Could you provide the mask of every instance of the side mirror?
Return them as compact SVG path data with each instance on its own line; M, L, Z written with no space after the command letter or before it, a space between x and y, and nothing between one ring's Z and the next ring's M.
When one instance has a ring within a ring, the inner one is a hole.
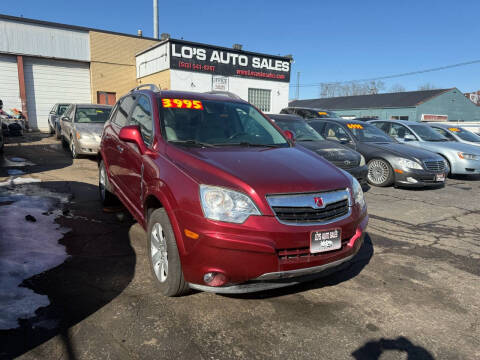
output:
M61 120L66 122L70 122L70 119L67 117L65 116L61 118Z
M126 126L121 129L119 135L119 137L122 141L127 142L133 143L137 145L142 155L148 151L148 150L143 140L141 135L140 128L136 125L129 125L131 126Z
M416 141L416 137L414 135L410 134L406 134L403 140L406 141Z
M51 113L52 115L57 113L54 111L50 111L50 115Z
M289 141L294 142L295 140L295 135L292 131L288 130L284 130L283 132L285 136Z
M343 138L339 138L339 142L342 144L346 144L350 142L350 139L346 137L341 137Z

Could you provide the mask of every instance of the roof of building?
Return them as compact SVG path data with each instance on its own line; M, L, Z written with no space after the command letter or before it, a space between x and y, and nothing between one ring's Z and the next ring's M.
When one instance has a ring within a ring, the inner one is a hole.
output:
M337 97L316 99L300 100L293 100L289 105L293 107L303 107L322 108L332 110L355 109L380 108L395 108L414 107L452 89L438 89L434 90L429 90L402 92L367 95Z

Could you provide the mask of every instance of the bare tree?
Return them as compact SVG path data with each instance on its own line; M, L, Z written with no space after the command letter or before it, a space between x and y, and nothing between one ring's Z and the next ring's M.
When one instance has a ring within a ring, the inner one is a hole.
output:
M438 87L428 82L423 84L419 86L418 85L418 90L433 90L438 89Z
M361 83L357 82L343 83L323 83L320 85L319 92L320 97L323 98L345 96L354 96L359 95L378 94L385 88L385 84L381 81L370 81Z
M398 83L391 86L389 91L392 93L403 92L407 91L406 90L404 86Z

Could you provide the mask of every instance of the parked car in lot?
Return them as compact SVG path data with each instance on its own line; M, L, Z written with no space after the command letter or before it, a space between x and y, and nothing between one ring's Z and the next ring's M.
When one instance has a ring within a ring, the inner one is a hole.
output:
M305 119L322 118L337 118L338 116L332 111L317 108L297 107L288 107L281 110L280 114L288 114L297 115Z
M101 136L103 130L104 124L110 115L111 110L111 106L107 105L85 104L72 104L64 113L61 119L60 123L62 142L64 146L69 148L73 159L80 155L96 155L99 149Z
M425 124L417 122L400 120L380 120L369 122L399 141L414 147L426 149L441 155L447 162L452 174L480 174L480 149L475 146L457 142L449 142L448 139L434 130L429 126Z
M459 126L452 126L451 124L431 123L427 124L440 134L447 138L450 141L463 143L476 146L480 146L480 136L474 133Z
M4 144L3 126L3 121L1 115L0 118L0 153L3 152Z
M367 210L361 187L356 179L305 148L293 146L286 136L267 118L250 104L242 100L218 95L158 90L151 84L150 89L136 88L117 102L105 126L100 147L99 170L99 193L104 205L118 197L147 232L147 247L152 273L160 292L167 296L181 295L190 288L221 293L237 293L270 289L299 283L305 275L315 274L351 259L361 247L368 220Z
M413 187L420 187L436 185L444 185L448 169L444 160L441 156L426 150L418 149L399 143L371 124L361 121L337 119L316 119L308 122L313 128L327 139L344 144L356 150L365 157L368 168L367 178L370 184L377 186L399 185Z
M362 185L366 183L368 170L363 156L357 152L337 142L331 141L325 139L301 118L295 115L275 114L266 114L271 119L283 130L290 130L295 136L295 143L307 148L315 152L336 166L348 172L358 180Z
M60 127L60 118L63 114L65 111L71 104L65 103L56 103L52 108L50 112L48 117L48 121L50 132L51 134L55 133L57 138L58 139L59 139L61 134Z

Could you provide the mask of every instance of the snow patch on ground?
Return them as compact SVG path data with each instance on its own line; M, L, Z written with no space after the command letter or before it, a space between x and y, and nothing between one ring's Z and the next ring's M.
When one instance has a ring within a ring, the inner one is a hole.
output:
M0 187L11 186L26 184L33 183L41 182L41 180L40 179L25 177L10 177L7 181L1 182L0 183Z
M0 232L0 329L10 329L19 327L18 319L25 319L35 316L36 309L49 305L49 300L47 296L37 294L31 290L20 285L26 279L62 264L68 256L65 247L57 243L69 229L61 228L54 220L61 215L60 207L62 202L66 202L69 196L65 194L57 194L41 188L35 183L11 190L0 188L0 222L2 230ZM36 221L26 221L27 214L33 216ZM18 193L18 191L34 194L28 195Z

